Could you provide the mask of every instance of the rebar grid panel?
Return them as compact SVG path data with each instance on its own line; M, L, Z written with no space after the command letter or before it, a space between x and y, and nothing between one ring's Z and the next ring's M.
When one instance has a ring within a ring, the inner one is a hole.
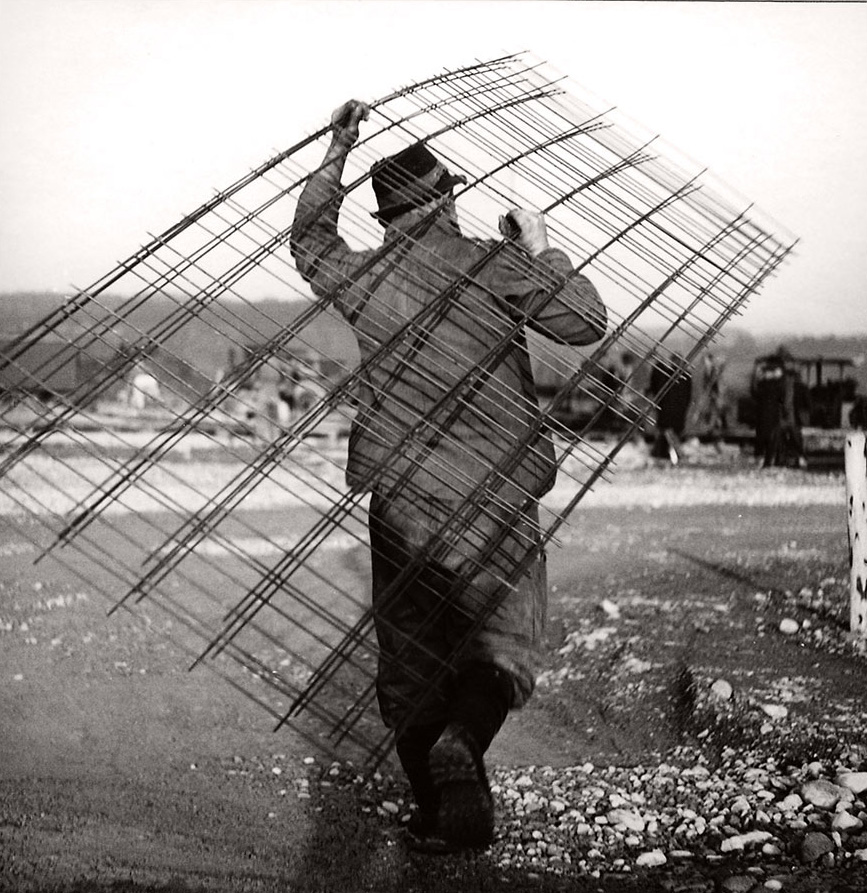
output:
M432 467L460 495L451 518L431 524L424 557L434 559L478 540L451 592L469 595L468 639L497 606L497 597L475 591L474 575L482 568L495 577L499 594L507 592L557 534L588 490L614 470L617 454L655 412L659 401L791 252L796 241L691 163L611 109L596 107L575 85L526 53L443 72L378 99L346 164L340 196L340 233L351 247L372 252L362 272L382 281L419 242L425 221L401 238L383 241L370 182L370 165L422 139L466 184L455 191L462 232L484 242L486 263L508 246L497 230L498 216L517 206L544 211L550 238L597 287L608 310L607 332L585 349L557 344L515 320L506 328L472 295L479 269L457 274L420 309L383 321L383 336L362 361L352 332L335 307L361 278L357 273L315 299L295 268L288 241L300 194L322 161L331 127L320 129L247 174L25 331L0 356L3 395L0 512L27 537L126 611L165 615L180 649L216 669L281 723L302 713L311 719L300 730L323 746L354 745L377 766L392 744L373 711L378 651L369 596L366 497L346 487L344 435L354 420L358 388L377 382L383 398L426 350L425 413L405 405L385 459L369 471L369 483L425 501L413 472L443 445L460 458L467 449L453 427L509 351L525 338L544 399L524 438L514 439L501 462L487 461L482 479L468 477L457 463ZM557 484L551 493L503 493L543 431L557 444ZM542 496L538 539L529 535L522 559L502 559L503 534L481 537L491 512L521 521ZM442 340L440 327L456 306L489 346L482 362L469 363ZM384 603L421 575L420 559L403 566ZM660 363L667 369L663 389L648 393L648 371ZM503 406L516 414L525 410L524 394L501 394ZM540 274L539 287L553 300L564 284ZM155 379L160 389L147 406L139 398ZM440 667L430 686L453 671L448 659ZM510 431L493 426L489 437L508 441ZM612 361L627 352L632 366L612 367ZM591 437L604 421L613 438ZM410 469L395 477L399 459Z

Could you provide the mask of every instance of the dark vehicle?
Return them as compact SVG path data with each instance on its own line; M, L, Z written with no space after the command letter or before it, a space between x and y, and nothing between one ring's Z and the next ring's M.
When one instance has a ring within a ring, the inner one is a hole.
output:
M855 366L850 358L811 357L807 358L788 357L785 362L794 369L798 376L797 396L799 422L802 426L829 429L850 427L849 417L859 400L857 393L857 383L850 373ZM738 412L738 422L754 427L756 422L756 393L758 385L768 367L778 361L778 354L755 358L749 394L739 401Z
M819 356L800 358L783 353L784 368L794 377L794 414L803 442L804 453L810 456L831 455L843 452L846 430L864 425L865 398L857 393L858 384L852 374L855 364L851 358L827 357ZM738 406L738 422L755 430L760 441L762 436L761 392L774 368L781 364L781 353L777 353L755 358L749 394L740 400Z

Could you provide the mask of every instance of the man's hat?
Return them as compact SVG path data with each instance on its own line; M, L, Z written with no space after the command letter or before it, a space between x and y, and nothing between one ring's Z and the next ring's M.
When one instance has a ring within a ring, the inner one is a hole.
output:
M395 218L446 194L457 184L467 182L464 176L451 174L429 149L422 143L417 143L396 154L376 162L371 169L371 183L377 199L378 211L372 215L386 225Z

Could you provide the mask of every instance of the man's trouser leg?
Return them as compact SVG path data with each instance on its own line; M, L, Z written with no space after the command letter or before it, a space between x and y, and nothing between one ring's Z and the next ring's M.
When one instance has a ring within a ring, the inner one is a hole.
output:
M432 577L425 566L412 567L417 557L411 548L412 538L404 536L407 531L394 525L397 520L385 502L374 495L371 501L369 524L372 563L374 616L380 652L377 679L377 690L382 718L389 727L396 729L395 749L419 807L419 821L413 823L426 833L435 824L439 801L430 775L429 752L446 727L449 678L433 688L430 683L443 669L447 644L436 624L429 621L441 603L439 592L446 584ZM426 704L420 703L426 694Z
M429 724L409 726L397 735L395 741L395 748L402 767L410 784L418 809L418 818L413 822L412 830L422 835L434 834L439 806L439 794L431 776L429 759L431 750L446 728L446 720Z
M379 695L385 723L399 730L395 747L423 813L436 810L436 831L457 846L486 846L493 837L493 805L482 758L513 706L521 706L532 691L535 655L544 621L545 578L543 557L538 557L518 581L506 587L507 595L494 613L476 629L476 618L514 573L538 534L538 521L531 516L505 527L511 532L496 554L482 559L484 544L499 531L500 519L483 519L491 529L479 527L440 563L424 553L431 531L450 517L451 507L446 504L395 508L374 496L371 502L370 527L374 580L374 604L380 648ZM431 691L430 681L438 675L444 683Z

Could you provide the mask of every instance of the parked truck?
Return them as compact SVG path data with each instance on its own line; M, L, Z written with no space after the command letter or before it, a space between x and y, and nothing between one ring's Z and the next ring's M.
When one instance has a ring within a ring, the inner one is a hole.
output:
M822 356L796 357L784 353L782 360L779 351L773 354L757 357L754 362L749 392L738 401L737 419L739 424L755 430L761 427L759 415L759 393L768 369L783 362L795 381L794 404L796 421L799 426L805 457L814 458L842 455L847 431L855 427L864 427L867 411L867 401L858 392L858 383L853 375L855 364L852 358Z

